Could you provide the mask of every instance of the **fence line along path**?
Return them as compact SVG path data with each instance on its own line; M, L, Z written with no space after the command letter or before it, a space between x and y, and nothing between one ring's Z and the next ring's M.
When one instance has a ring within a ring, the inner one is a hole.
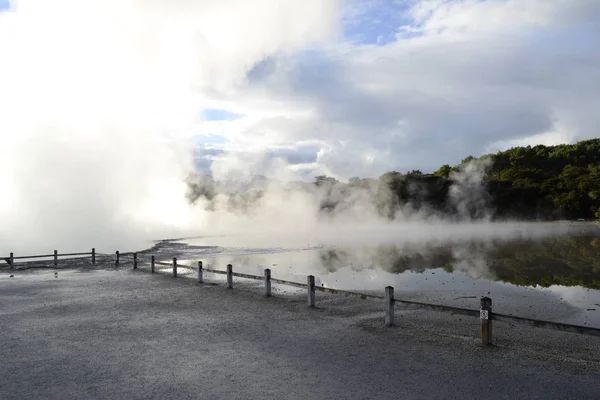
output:
M383 295L379 295L315 286L315 276L309 274L305 283L284 280L272 277L271 269L265 269L263 276L234 272L232 264L228 264L225 271L215 269L205 268L202 261L198 261L196 267L178 263L177 258L173 258L170 262L157 261L155 255L151 255L149 261L151 273L156 273L156 265L170 267L174 278L178 277L178 268L197 269L197 283L204 283L204 272L226 275L226 287L231 290L234 286L234 277L238 278L264 281L264 294L268 297L272 297L272 283L307 289L307 306L316 307L316 291L383 300L384 310L384 322L386 326L395 326L394 309L396 303L407 305L412 307L456 314L479 318L481 323L481 342L483 346L490 346L493 342L493 330L492 321L512 322L536 327L592 336L600 337L600 329L596 328L527 318L509 315L498 314L492 311L492 299L488 297L480 298L479 309L469 309L397 299L394 295L394 287L386 286ZM53 265L58 266L59 257L78 256L90 256L92 264L96 264L96 258L98 254L93 247L92 252L59 254L55 249L53 254L45 255L21 256L15 257L13 253L4 259L12 270L15 265L15 260L47 258L53 257ZM138 269L142 261L137 253L121 253L117 250L114 254L114 265L119 267L122 257L132 258L133 269Z
M47 258L52 258L53 264L54 266L58 266L59 257L67 257L86 256L90 256L92 264L96 264L96 257L99 255L106 255L104 254L100 254L96 252L95 248L91 248L91 252L69 253L58 253L58 250L54 250L53 254L33 255L19 256L15 256L13 252L10 253L8 257L2 257L11 270L15 268L15 260L33 260Z
M358 296L362 298L369 298L383 300L384 304L384 321L386 326L394 326L394 307L396 303L416 308L425 309L479 318L481 325L481 341L483 346L492 346L493 338L492 320L524 324L534 327L600 337L600 329L596 328L520 317L495 313L492 312L492 299L488 297L481 298L479 302L479 309L470 309L436 304L432 304L399 299L394 297L394 288L390 286L386 287L383 295L370 294L317 286L315 284L315 277L311 275L307 276L307 282L303 283L273 278L270 269L265 269L262 276L233 272L233 266L228 264L225 271L205 268L202 261L197 261L197 283L204 283L204 272L227 275L227 289L233 289L233 277L264 281L264 292L267 297L272 297L272 283L307 289L307 305L315 308L317 291L335 294ZM183 267L193 270L193 266L177 264L177 259L173 258L172 263L156 262L154 254L151 258L151 271L155 272L155 264L170 266L173 270L173 277L177 277L177 267ZM134 254L134 269L138 268L139 261L136 254Z

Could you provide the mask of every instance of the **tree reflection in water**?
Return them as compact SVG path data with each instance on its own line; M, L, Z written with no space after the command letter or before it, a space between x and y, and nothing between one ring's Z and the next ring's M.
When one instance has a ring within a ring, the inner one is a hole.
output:
M329 272L334 272L344 267L350 266L357 269L379 269L392 273L401 273L406 271L421 272L430 269L442 268L448 272L460 270L475 278L481 278L502 281L521 286L535 286L548 287L553 285L578 286L594 289L600 289L600 237L593 235L588 236L552 237L536 240L519 239L518 241L488 241L446 244L402 245L387 245L365 248L344 248L326 249L319 251L319 258L324 268Z

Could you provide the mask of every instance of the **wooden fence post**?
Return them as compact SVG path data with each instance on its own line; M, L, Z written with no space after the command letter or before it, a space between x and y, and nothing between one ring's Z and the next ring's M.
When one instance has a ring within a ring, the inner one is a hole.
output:
M481 328L482 346L492 346L492 299L488 297L482 297L480 300L480 305L481 307L480 312Z
M202 261L198 261L198 269L197 273L198 273L197 277L198 279L198 283L203 283L203 263Z
M177 277L177 259L175 256L173 259L173 276L174 278Z
M233 277L232 264L228 264L227 267L227 287L228 289L232 289L233 287Z
M151 257L151 273L155 273L155 257L153 254Z
M138 265L137 253L135 251L133 254L133 269L137 269Z
M9 262L11 270L12 269L14 269L14 256L13 252L11 252L9 258Z
M385 289L385 326L394 326L394 288L391 286L387 286Z
M269 269L265 269L264 271L265 291L265 296L267 297L271 297L271 270Z
M120 261L120 255L119 251L116 251L115 254L116 258L115 259L115 266L118 266Z
M92 260L92 264L95 264L96 262L96 253L95 248L92 248L92 254L91 252Z
M57 266L58 262L58 251L56 250L54 250L54 266Z
M311 307L315 307L315 277L311 275L310 274L307 278L308 294L308 306Z

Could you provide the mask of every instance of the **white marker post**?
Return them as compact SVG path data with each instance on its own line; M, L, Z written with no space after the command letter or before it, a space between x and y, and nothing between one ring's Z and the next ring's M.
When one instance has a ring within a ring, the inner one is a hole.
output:
M492 346L492 299L488 297L482 297L480 300L480 305L481 307L480 312L481 328L482 346Z

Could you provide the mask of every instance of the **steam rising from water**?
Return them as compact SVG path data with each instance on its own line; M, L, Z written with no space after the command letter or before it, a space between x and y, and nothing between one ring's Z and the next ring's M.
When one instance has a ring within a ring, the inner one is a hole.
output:
M100 251L129 250L145 247L148 240L163 237L242 233L265 245L294 244L350 245L368 242L391 243L399 241L444 240L465 236L496 237L514 233L515 227L485 224L455 225L422 211L416 212L407 206L396 211L393 222L382 216L367 189L343 194L344 206L330 218L319 213L324 197L336 196L334 187L306 192L274 183L247 212L230 211L231 194L218 194L213 202L201 198L193 207L187 202L185 178L194 170L192 134L209 95L232 92L253 66L271 55L294 51L334 36L340 2L336 0L286 0L273 7L273 1L110 0L98 1L72 0L20 0L13 3L12 11L0 13L0 250L0 254L47 251L55 248L69 252L95 247ZM480 187L481 167L473 164L456 176L458 183L451 194L462 216L486 219L485 197ZM384 204L393 197L380 187L376 199ZM535 228L526 228L525 235L540 232ZM227 175L220 164L218 173Z

